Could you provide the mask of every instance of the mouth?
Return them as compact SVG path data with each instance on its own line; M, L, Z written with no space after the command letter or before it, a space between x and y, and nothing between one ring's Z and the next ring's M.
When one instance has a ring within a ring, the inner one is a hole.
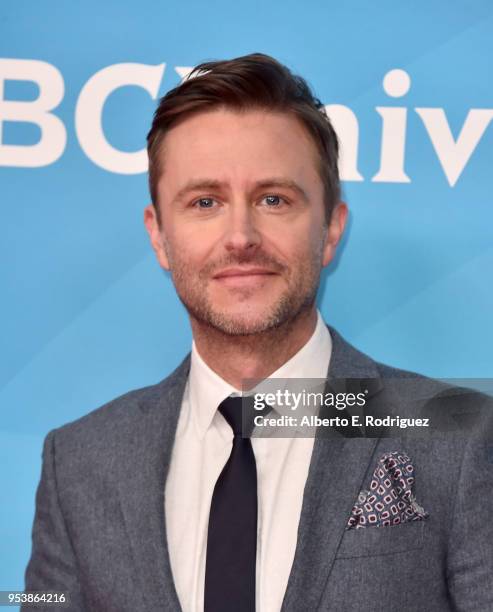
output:
M262 284L278 274L265 268L254 267L256 268L229 268L219 272L213 276L214 280L226 286L252 286Z

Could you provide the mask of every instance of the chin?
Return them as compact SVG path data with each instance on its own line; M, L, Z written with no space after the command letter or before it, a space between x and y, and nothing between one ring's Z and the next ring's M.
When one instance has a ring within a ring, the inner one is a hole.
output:
M257 316L246 315L238 315L226 313L214 313L209 321L211 326L228 335L251 335L264 332L273 327L271 322L265 317L265 313Z
M209 327L229 336L246 336L264 333L279 328L297 318L313 304L315 298L311 295L301 301L299 296L285 295L268 300L264 294L263 299L244 301L238 300L234 302L230 299L227 304L215 303L210 299L182 300L188 312L194 319L205 327Z
M265 303L254 309L244 310L231 310L225 309L219 310L215 309L208 312L208 316L203 319L203 322L220 331L223 333L234 336L242 336L260 334L280 327L284 324L293 319L299 313L294 309L282 308L280 304L270 304L268 307Z

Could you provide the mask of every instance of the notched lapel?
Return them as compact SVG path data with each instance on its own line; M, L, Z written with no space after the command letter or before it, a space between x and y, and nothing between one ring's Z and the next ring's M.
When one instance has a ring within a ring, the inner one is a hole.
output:
M305 486L302 508L298 530L298 540L294 559L282 607L282 612L298 612L302 610L317 610L334 561L338 546L344 534L347 521L375 451L378 438L351 438L337 437L329 438L318 436L315 441L307 481ZM327 379L359 378L378 379L379 373L374 362L344 341L334 329L329 328L333 345ZM374 391L379 392L381 385L376 383Z
M181 403L189 369L189 358L186 358L178 368L162 383L156 386L156 394L141 406L138 422L129 439L125 441L125 451L120 465L119 492L126 530L131 544L134 565L145 605L144 609L155 610L164 609L171 612L177 612L181 610L172 575L167 542L164 509L164 491Z
M343 536L349 515L359 492L378 440L361 438L328 439L316 438L309 473L305 489L302 509L298 531L298 541L294 560L282 608L282 612L297 612L301 610L316 610L331 570L339 543Z

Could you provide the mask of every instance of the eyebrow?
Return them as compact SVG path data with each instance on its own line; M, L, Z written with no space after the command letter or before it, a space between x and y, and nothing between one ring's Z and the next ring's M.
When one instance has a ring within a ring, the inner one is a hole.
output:
M278 188L282 188L289 189L295 192L307 203L309 199L307 193L300 185L293 180L280 177L273 177L257 181L254 185L252 191L257 191L261 189ZM186 183L184 187L179 190L173 199L175 201L182 199L186 195L191 192L201 190L206 190L223 189L227 187L227 183L211 179L193 179Z

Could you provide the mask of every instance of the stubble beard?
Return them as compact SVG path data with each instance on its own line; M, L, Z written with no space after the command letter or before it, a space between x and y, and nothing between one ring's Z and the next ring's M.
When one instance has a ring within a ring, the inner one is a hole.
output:
M178 296L192 319L196 321L202 328L213 330L227 336L253 336L270 332L293 325L296 320L312 309L315 302L319 284L322 265L322 244L319 249L311 254L296 270L295 276L291 271L268 256L258 253L253 256L236 256L234 261L221 262L219 267L217 263L206 265L195 278L190 275L191 266L185 261L170 255L169 248L167 250L171 266L172 277ZM245 303L245 314L229 313L215 307L208 295L208 285L214 272L227 266L241 264L264 265L282 275L287 282L287 287L272 305L260 316L249 318L248 298L255 290L249 288L238 290L232 299Z

